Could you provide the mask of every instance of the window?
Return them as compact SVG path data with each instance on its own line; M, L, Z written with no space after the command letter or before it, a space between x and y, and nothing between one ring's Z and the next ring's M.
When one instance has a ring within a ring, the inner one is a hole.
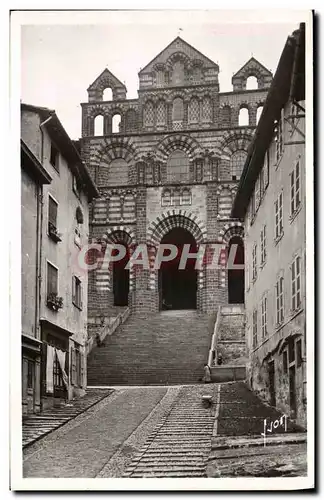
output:
M121 115L119 114L115 114L112 118L112 133L118 133L122 130L120 130L121 126Z
M103 101L112 101L113 99L113 95L112 90L111 88L107 88L103 90Z
M289 364L295 362L295 346L294 339L290 338L288 342L288 352Z
M73 183L72 187L73 191L78 198L80 198L81 192L81 187L75 176L73 176Z
M257 311L256 308L253 312L253 322L252 329L253 327L252 334L252 343L253 347L256 347L257 345Z
M258 106L256 116L256 123L258 124L260 118L263 110L263 106Z
M174 205L180 205L180 190L176 189L175 189L172 194L172 200L171 204Z
M73 275L72 282L72 301L74 305L80 309L82 309L82 285L81 281L78 277L74 276Z
M167 167L167 178L168 182L178 183L185 182L189 182L189 161L187 155L183 151L177 150L172 152L168 160Z
M283 357L283 370L284 374L287 374L288 372L288 355L286 350L285 350L282 355Z
M258 89L258 81L256 77L251 75L251 76L248 77L246 81L246 89L249 90L254 90Z
M301 201L300 188L300 165L299 160L296 164L295 169L291 172L290 176L291 182L291 216L293 216L298 209L300 205Z
M196 182L201 182L203 178L203 160L197 160L196 163Z
M266 336L267 334L267 298L265 295L262 299L261 304L261 328L262 336L263 340Z
M159 101L157 105L156 112L156 123L157 127L159 125L163 126L166 125L166 109L165 102L163 101Z
M102 115L97 115L94 119L94 135L97 136L103 136L104 134L104 116Z
M154 107L152 102L150 101L149 101L145 104L143 112L143 123L145 127L153 127L154 123Z
M298 255L293 262L291 268L291 287L292 307L292 311L295 311L299 309L301 305L301 260Z
M50 160L51 165L58 171L59 171L59 152L55 145L52 143L51 142Z
M256 243L253 247L252 254L252 280L255 281L257 277L257 246Z
M108 168L108 186L116 186L128 184L128 164L124 159L120 158L115 158L110 164Z
M266 259L266 226L264 225L262 229L260 235L261 233L260 241L261 239L261 265L263 265L265 263Z
M297 364L297 368L301 366L302 362L302 344L301 340L298 340L296 343L296 350Z
M54 266L48 262L47 263L47 296L56 295L58 294L58 269Z
M162 195L161 205L164 206L170 206L171 204L171 192L169 190L165 190Z
M180 204L183 205L191 205L191 193L189 189L184 189L181 194Z
M178 97L174 99L173 103L172 116L172 120L175 121L182 121L183 119L184 112L183 101L180 97Z
M53 379L54 387L56 387L63 388L64 386L63 378L62 377L60 364L58 360L58 359L56 352L54 356L53 367Z
M172 79L172 84L175 85L183 85L184 83L184 64L183 62L178 60L178 61L175 62L173 66Z
M249 113L247 108L241 108L239 112L239 126L248 126L249 124Z
M197 98L192 98L189 104L188 113L188 122L197 124L199 122L200 112L199 102Z
M276 239L283 235L283 193L281 192L278 197L278 198L275 203L275 237Z
M277 325L279 325L283 322L284 318L284 281L283 277L281 277L277 280L276 287L276 321Z
M279 162L283 152L283 118L281 117L280 119L275 121L275 132L276 152L276 161ZM283 114L283 110L281 113Z
M61 241L61 235L58 233L57 224L58 203L49 195L48 200L48 234L51 239L56 242Z
M244 166L247 155L247 153L243 150L237 150L237 151L233 153L230 159L230 176L231 180L239 180Z

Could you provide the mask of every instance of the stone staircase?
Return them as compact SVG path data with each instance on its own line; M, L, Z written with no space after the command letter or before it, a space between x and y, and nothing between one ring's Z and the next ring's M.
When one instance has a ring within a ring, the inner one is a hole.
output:
M206 467L211 445L215 417L216 385L211 385L207 387L198 386L194 387L190 386L181 388L179 395L170 409L163 417L143 446L133 457L132 461L125 471L124 476L133 478L138 477L206 477ZM212 396L213 404L209 407L204 407L201 397L206 394Z
M100 347L94 347L88 358L88 386L126 385L150 385L187 384L198 383L203 375L203 367L207 361L210 342L210 333L208 329L208 316L194 311L184 310L180 311L164 311L150 317L132 316L111 336L107 336Z
M221 307L220 314L221 314L218 329L216 350L222 354L223 360L223 365L245 365L247 361L246 353L245 332L245 315L244 306L238 305L229 306L231 305Z

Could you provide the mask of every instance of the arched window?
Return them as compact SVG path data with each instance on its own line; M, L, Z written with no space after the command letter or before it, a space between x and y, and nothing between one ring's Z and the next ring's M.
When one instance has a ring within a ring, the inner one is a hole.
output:
M183 101L182 98L178 97L176 97L173 101L172 118L173 122L182 122L184 113Z
M165 74L163 70L158 70L156 73L156 85L162 87L165 85Z
M119 133L120 131L121 119L121 115L117 113L118 114L114 114L112 118L112 133Z
M168 182L176 183L187 182L189 181L189 160L187 156L183 151L179 150L174 150L169 157L167 165L167 178Z
M137 130L137 118L136 111L133 109L129 109L126 114L125 121L125 127L127 132L133 132Z
M97 136L103 136L104 134L104 116L102 115L97 115L94 120L94 135Z
M192 71L192 80L194 84L196 83L200 83L202 78L202 72L200 67L194 67Z
M158 126L165 125L166 123L166 109L164 101L159 101L157 105L156 114L156 125Z
M161 205L164 206L170 206L171 204L171 194L170 190L165 190L162 194Z
M230 161L230 174L231 180L239 180L242 172L247 155L246 151L242 150L238 150L232 154Z
M105 90L104 88L103 95L103 101L111 101L113 100L113 96L112 89L110 88L106 88Z
M230 127L231 125L231 110L230 106L226 105L222 108L221 113L221 126L226 127Z
M259 120L263 110L263 106L259 106L257 109L256 118L256 122L258 125Z
M191 193L189 189L184 189L181 194L181 198L180 203L182 205L191 205Z
M179 189L175 189L172 194L172 205L176 205L174 206L180 205L180 191Z
M128 184L128 165L126 161L121 158L117 158L111 162L108 168L108 185L114 186L119 185L123 185Z
M239 126L248 126L249 124L249 113L247 108L241 108L239 112Z
M154 125L154 107L152 102L150 101L149 101L145 104L143 112L143 118L144 126L147 127L153 127Z
M249 76L246 81L246 89L249 90L254 90L258 89L258 82L256 77L254 76Z
M118 222L121 218L121 201L120 196L116 195L112 195L109 199L108 210L108 215L109 221L114 222Z
M211 99L208 97L204 97L203 101L202 102L202 122L208 123L212 121L212 106Z
M172 80L172 84L175 85L183 85L184 83L184 65L182 61L176 61L173 66Z
M199 102L197 98L192 98L190 101L189 107L188 118L188 122L191 123L199 123Z

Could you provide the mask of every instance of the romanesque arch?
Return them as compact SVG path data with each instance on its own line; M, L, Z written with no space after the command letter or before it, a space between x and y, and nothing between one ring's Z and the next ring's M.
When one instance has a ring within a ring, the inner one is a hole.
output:
M182 150L187 153L190 161L193 161L194 157L199 153L201 149L199 143L193 138L187 135L183 134L178 134L175 136L171 135L166 137L161 141L157 145L155 149L155 154L158 159L163 162L166 162L168 157L172 151L178 149Z
M156 220L152 222L147 232L147 240L151 245L155 246L159 244L164 235L174 228L180 227L189 231L193 235L198 245L206 241L207 231L205 224L195 215L190 211L179 209L175 209L166 211L156 218Z

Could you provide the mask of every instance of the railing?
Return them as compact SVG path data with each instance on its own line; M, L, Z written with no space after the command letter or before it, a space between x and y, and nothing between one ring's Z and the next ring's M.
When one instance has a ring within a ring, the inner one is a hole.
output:
M88 355L93 348L94 341L99 346L103 341L107 335L112 335L120 325L124 323L128 318L130 314L130 308L127 307L123 312L119 313L113 321L103 325L100 331L96 335L91 337L88 341L86 345L86 354Z
M221 306L219 306L217 312L213 333L211 340L211 344L208 357L208 365L210 368L213 364L213 360L217 359L217 355L216 348L218 337L218 332L221 314Z

